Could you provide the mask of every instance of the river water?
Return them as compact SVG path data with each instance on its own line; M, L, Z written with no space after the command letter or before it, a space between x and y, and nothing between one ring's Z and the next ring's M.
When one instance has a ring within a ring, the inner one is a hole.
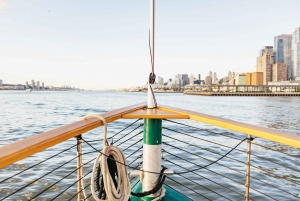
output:
M107 91L59 92L35 91L30 93L22 91L0 91L0 147L17 141L79 120L87 114L94 113L100 114L111 110L146 101L147 93L138 93ZM176 93L158 93L156 97L157 103L207 114L296 134L300 134L300 97L215 97L187 95ZM251 163L257 168L251 168L251 181L250 198L254 200L299 200L300 175L298 171L300 164L300 155L299 150L275 143L255 138L255 142L267 147L252 145L252 152L259 157L251 157ZM245 139L245 135L229 131L192 121L184 120L178 121L183 123L207 130L200 131L186 126L182 126L164 121L163 126L178 132L163 129L163 141L171 144L177 148L167 145L163 145L166 151L162 156L175 164L165 161L164 165L178 172L193 169L198 165L202 166L207 165L209 161L184 152L182 150L194 153L212 161L231 150L220 145L233 147L241 141L230 138ZM69 200L76 192L76 183L72 185L76 178L76 172L72 173L62 182L55 184L61 177L76 169L76 160L39 179L35 180L66 161L76 156L76 147L62 154L0 184L0 200L5 197L28 184L29 186L19 191L4 200L31 200L41 191L50 187L47 191L38 196L33 200L50 200L58 195L54 200ZM196 172L198 174L188 173L181 176L177 175L170 176L166 183L177 190L182 192L194 200L228 200L242 200L245 192L245 165L226 157L217 163ZM63 143L0 170L0 181L25 169L58 152L76 144L75 138ZM115 137L115 140L126 141L119 146L123 149L136 142L138 143L124 151L128 157L135 150L142 145L142 134L136 135L143 128L140 127L129 135L130 128L119 137ZM109 125L109 137L134 121L132 120L120 120ZM238 147L242 152L233 151L228 156L241 161L246 162L246 141ZM102 129L98 128L83 135L84 139L90 141L101 138ZM90 154L83 158L86 163L97 154ZM90 143L100 149L103 145L98 141ZM92 151L92 148L84 144L84 152ZM85 173L91 169L92 163L86 165ZM141 150L130 157L136 157L143 152ZM142 159L137 159L131 166L137 165ZM190 137L177 132L188 134L199 138ZM219 153L220 155L205 151L205 149ZM67 191L63 192L65 186L71 186ZM188 187L188 189L173 181L174 180ZM188 144L181 143L177 139L188 142ZM230 137L219 135L215 133L225 134ZM266 148L271 148L277 151L272 151ZM128 163L133 160L129 158ZM141 121L132 126L138 125ZM191 164L187 160L196 164ZM87 175L86 182L89 180Z

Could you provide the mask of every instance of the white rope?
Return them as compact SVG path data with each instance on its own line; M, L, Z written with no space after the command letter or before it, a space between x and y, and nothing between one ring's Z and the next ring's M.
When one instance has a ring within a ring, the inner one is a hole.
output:
M101 115L95 114L89 114L87 115L82 119L92 118L90 117L92 117L100 119L103 123L104 128L103 139L103 144L104 146L108 146L107 141L107 123L105 119L105 117L104 119Z
M157 201L164 197L166 192L165 188L161 187L160 191L161 189L161 193L159 197L157 197L151 201Z
M124 155L122 151L116 147L112 146L108 146L107 141L107 123L105 119L101 116L96 114L85 115L84 119L91 117L98 118L103 121L104 129L104 135L103 139L104 147L102 151L98 155L94 163L91 179L91 189L93 197L96 201L108 201L99 199L95 192L94 185L94 175L96 174L98 161L100 160L101 169L103 178L105 191L109 201L121 201L128 200L130 196L131 190L130 183L127 172L126 160ZM116 163L117 167L118 175L118 184L116 190L114 183L110 174L107 162L107 155L112 155L116 161L118 161L121 163ZM105 154L106 155L102 155L102 153ZM86 201L88 199L85 197Z
M97 170L97 165L100 158L101 161L101 169L104 183L104 187L109 201L124 201L129 199L131 191L130 182L127 173L127 167L122 164L126 164L126 160L124 155L121 150L116 147L112 146L110 146L110 148L107 145L98 155L95 161L93 168L91 180L91 188L92 194L95 200L98 201L106 201L108 200L102 200L98 198L95 192L94 185L94 176ZM118 172L118 182L117 189L116 189L108 169L107 159L106 155L109 155L109 149L110 149L111 154L114 158L115 160L120 162L121 163L116 163ZM106 154L104 155L101 153Z

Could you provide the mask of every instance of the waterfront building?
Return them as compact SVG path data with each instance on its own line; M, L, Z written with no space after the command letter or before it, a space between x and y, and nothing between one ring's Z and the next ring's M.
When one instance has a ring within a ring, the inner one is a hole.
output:
M0 78L0 86L4 85L3 84L3 82Z
M190 85L194 85L194 75L192 74L190 74L190 79L189 77L190 83Z
M266 53L269 53L270 57L270 63L273 64L276 62L276 53L274 51L273 46L265 46L264 48L259 51L259 56L263 56L265 52ZM262 71L258 71L256 72L260 72Z
M252 73L251 74L251 85L263 85L263 72L254 72Z
M294 34L293 32L292 41L292 63L293 75L292 75L294 79L299 80L300 78L300 27L298 28L296 28Z
M207 85L211 85L212 83L212 78L210 76L206 76L205 79L205 84Z
M237 73L235 77L235 85L246 85L246 74L242 73L243 74L239 74Z
M214 85L217 80L217 75L215 71L213 75L212 83L213 83Z
M263 84L266 85L267 85L269 81L270 83L272 80L272 66L270 62L270 54L267 52L266 51L262 57L262 70L264 78L263 80Z
M200 82L201 78L201 74L198 74L198 79Z
M40 83L41 82L37 81L37 90L40 90Z
M288 70L287 69L287 65L285 63L281 62L277 62L277 63L273 65L272 74L272 78L273 76L272 82L285 81L287 80L287 74Z
M183 86L190 84L189 83L189 79L188 74L182 74L182 82Z
M162 88L164 85L164 81L163 77L158 76L158 86Z
M35 88L35 84L34 80L31 80L31 86L33 90Z
M251 85L251 79L252 73L246 73L246 83L245 84L247 85Z
M232 78L232 72L230 70L228 73L228 80L229 82Z
M26 88L29 88L28 82L27 80L25 84Z
M209 71L209 75L212 79L212 71Z
M274 39L274 52L276 53L275 62L275 63L280 62L285 63L287 66L287 80L292 79L292 34L281 34L283 35L275 36Z
M46 89L44 87L44 83L42 83L42 90Z
M257 56L256 67L256 72L263 72L262 64L262 60L263 56L259 56L258 58Z
M273 55L274 50L273 52L273 46L264 46L264 48L259 51L259 56L263 56L265 52L270 53L268 54Z

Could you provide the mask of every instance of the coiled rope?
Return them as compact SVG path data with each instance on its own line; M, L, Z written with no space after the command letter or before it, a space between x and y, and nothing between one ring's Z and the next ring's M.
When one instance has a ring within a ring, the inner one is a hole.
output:
M91 179L91 189L93 197L96 201L106 201L106 199L102 200L96 195L94 187L94 176L95 174L99 175L97 170L97 166L100 159L100 164L101 168L105 191L106 196L108 201L124 201L129 199L131 190L130 187L130 182L127 173L127 169L125 156L121 150L114 146L109 146L107 140L107 124L106 120L102 116L95 114L89 114L83 118L86 119L92 117L102 120L104 127L104 134L103 141L104 147L102 151L98 155L94 163ZM110 157L117 161L122 162L116 164L117 168L117 173L118 181L116 186L114 180L111 175L108 163L109 157ZM84 183L82 178L82 184ZM86 201L88 199L85 197Z

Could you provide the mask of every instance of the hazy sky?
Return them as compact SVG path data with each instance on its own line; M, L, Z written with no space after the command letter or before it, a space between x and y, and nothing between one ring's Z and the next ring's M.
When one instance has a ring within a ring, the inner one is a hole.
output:
M126 87L145 84L149 73L150 61L148 42L150 0L91 0L87 1L71 0L0 0L0 78L4 83L21 84L31 80L44 82L46 86L51 85L55 86L68 85L90 89L102 89ZM264 45L273 45L274 35L291 34L296 27L300 27L300 0L251 0L247 1L231 0L156 0L156 11L155 74L166 78L173 78L175 74L201 74L202 78L207 75L209 70L217 72L218 77L225 76L228 71L246 72L253 71L259 51Z

